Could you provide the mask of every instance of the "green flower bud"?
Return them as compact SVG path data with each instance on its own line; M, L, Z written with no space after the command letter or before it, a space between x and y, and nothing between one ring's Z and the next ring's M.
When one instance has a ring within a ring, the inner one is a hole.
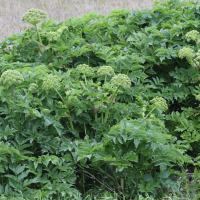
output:
M87 77L95 75L94 74L94 72L92 68L85 64L81 64L77 66L78 71L83 74Z
M161 97L157 97L153 98L150 102L155 106L160 109L164 111L168 109L167 103L165 99Z
M59 87L60 78L58 76L54 75L54 76L51 74L47 75L43 80L43 84L42 86L43 90L47 91L51 89L56 88L58 85Z
M53 41L57 40L60 35L60 34L56 32L51 31L47 33L47 37L48 37L50 41L55 40Z
M37 110L33 110L31 113L31 116L41 118L40 114Z
M63 102L59 101L58 100L57 104L59 108L63 108L64 104L63 106Z
M8 70L4 72L3 72L2 76L1 74L0 82L7 86L11 86L15 84L17 84L15 85L21 84L22 81L24 81L24 79L22 75L16 70Z
M199 32L195 30L191 30L193 31L188 32L185 36L188 42L190 42L190 40L197 41L197 40L199 37Z
M50 110L48 109L43 109L42 112L46 114L50 114Z
M38 87L36 83L31 83L29 86L28 90L30 91L28 92L32 92L38 88L36 87Z
M115 76L111 79L110 85L111 83L111 86L116 87L120 86L124 88L125 89L127 89L131 87L131 81L129 77L127 75L123 74L119 74Z
M80 76L81 76L79 71L75 69L72 69L70 72L70 77L71 77L76 80L79 80Z
M114 69L110 66L103 66L99 68L97 72L98 75L101 76L111 76L115 74L114 71Z
M196 100L200 101L200 94L199 94L195 96Z
M60 142L60 138L59 137L55 137L55 140L59 143Z
M47 15L44 11L37 9L30 9L29 11L25 13L26 14L22 17L22 21L25 21L33 25L35 25L39 23L45 19L46 17L47 19Z
M64 86L65 90L70 90L70 86L66 85L65 84L65 88Z

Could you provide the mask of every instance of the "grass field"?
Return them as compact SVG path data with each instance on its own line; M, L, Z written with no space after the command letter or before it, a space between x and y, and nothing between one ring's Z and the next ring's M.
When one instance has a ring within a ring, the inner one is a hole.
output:
M23 32L23 26L28 24L21 21L22 17L28 10L32 8L36 8L44 10L48 14L48 18L54 18L58 21L63 21L69 19L70 16L73 16L75 18L80 17L84 14L90 12L95 11L100 14L107 16L109 12L115 9L125 8L126 9L134 9L151 8L154 0L0 0L0 28L1 32L0 37L0 41L6 37L12 35L12 33Z

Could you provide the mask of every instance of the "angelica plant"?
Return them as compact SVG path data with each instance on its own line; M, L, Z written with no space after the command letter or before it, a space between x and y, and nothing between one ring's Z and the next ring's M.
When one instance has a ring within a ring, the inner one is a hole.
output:
M198 49L198 44L200 41L200 39L199 41L200 36L199 32L195 30L193 30L189 32L185 35L185 37L189 43L191 40L192 40L196 42L197 47Z
M87 86L87 81L86 77L89 77L94 75L94 70L92 68L85 64L81 64L77 66L77 70L84 75L85 83Z
M56 88L59 86L60 78L56 75L54 75L50 74L46 76L43 80L42 89L47 92L52 89L54 89L62 101L63 104L67 104L66 103L61 95ZM66 116L68 117L70 124L71 129L74 129L70 113L68 112Z
M200 70L200 51L199 49L197 53L196 54L195 56L194 50L189 47L182 47L184 48L180 50L178 56L179 54L179 58L184 59L182 58L186 58L189 63L190 64L194 67L198 67ZM193 30L189 32L185 35L186 40L189 42L192 40L193 42L194 40L197 46L197 50L198 49L198 45L200 41L200 35L198 31L194 30Z
M110 66L103 66L99 68L97 72L98 75L101 76L105 76L105 80L103 81L107 82L106 81L107 76L114 76L115 72L114 74L114 69Z
M59 38L57 37L60 37L64 30L65 29L67 29L67 27L63 26L56 31L51 31L47 33L47 38L48 36L49 41L55 41Z
M11 87L12 89L12 93L14 99L14 85L16 85L21 84L21 83L24 79L22 75L16 70L8 70L4 72L3 72L1 76L0 81L3 85L7 87Z
M31 9L27 12L26 12L22 18L22 21L24 21L33 25L33 27L34 25L36 29L39 42L42 44L41 38L37 27L37 24L44 20L46 17L47 19L47 15L44 11L37 9L31 8L33 9Z
M127 75L123 74L117 74L119 75L115 75L111 80L110 83L112 87L116 88L116 89L112 95L111 98L110 102L111 100L111 102L107 110L106 111L105 117L104 120L105 124L107 122L109 109L113 103L115 101L112 101L116 98L117 94L118 91L120 87L121 87L125 89L129 89L131 86L131 81L129 77Z

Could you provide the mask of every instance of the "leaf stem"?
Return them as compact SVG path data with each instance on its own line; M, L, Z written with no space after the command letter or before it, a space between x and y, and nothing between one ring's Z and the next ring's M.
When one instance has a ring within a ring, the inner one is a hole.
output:
M147 114L146 118L145 116L144 119L145 119L155 110L156 106Z
M108 118L108 113L110 108L113 103L113 99L114 99L116 94L117 94L119 87L119 85L113 94L111 99L111 103L106 111L105 118L104 119L104 123L106 123Z
M60 98L63 102L64 103L65 103L64 100L58 91L54 88L54 89Z
M95 114L95 121L96 123L98 118L97 117L97 111Z
M87 80L85 75L84 73L85 84L87 85Z
M68 120L69 118L70 128L73 130L74 129L72 121L70 114L69 115ZM54 88L54 89L62 101L64 104L65 102L64 100L58 91Z
M37 25L35 25L36 30L39 42L42 44L41 38L39 32L38 27L37 29Z

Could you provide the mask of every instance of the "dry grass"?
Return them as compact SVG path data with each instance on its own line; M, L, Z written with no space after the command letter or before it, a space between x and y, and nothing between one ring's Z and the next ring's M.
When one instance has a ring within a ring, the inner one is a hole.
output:
M32 8L36 8L44 10L48 14L48 18L54 18L58 21L63 21L69 19L70 16L73 16L75 18L80 17L84 14L90 12L95 11L100 14L107 16L110 11L114 9L121 9L119 8L132 9L151 8L154 0L0 0L0 28L1 32L0 37L0 41L6 37L12 35L12 33L23 32L23 26L28 24L21 21L22 17L28 10Z

